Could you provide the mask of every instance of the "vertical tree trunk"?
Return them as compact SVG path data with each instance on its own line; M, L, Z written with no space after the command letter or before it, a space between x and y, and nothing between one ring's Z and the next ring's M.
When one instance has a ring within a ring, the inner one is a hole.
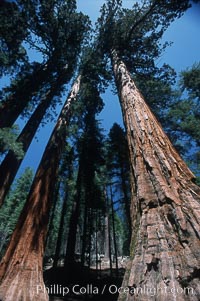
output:
M59 91L61 84L60 82L57 82L47 94L44 100L42 100L30 118L17 139L17 143L18 142L22 143L23 149L23 153L24 151L23 157L19 158L16 155L13 151L9 151L8 153L2 162L0 166L0 206L2 205L6 195L13 181L27 151L42 120L46 111L50 105L53 97L57 91Z
M128 225L128 243L130 243L131 239L131 224L130 207L130 193L128 193L128 189L126 181L126 174L125 174L123 165L121 163L120 169L121 185L124 198L125 211L127 223Z
M118 277L118 255L117 248L116 233L115 226L114 211L113 196L112 187L110 184L110 190L111 204L112 220L113 237L114 248L115 258L116 274Z
M81 198L82 178L82 164L80 161L79 167L76 185L76 189L77 193L76 193L74 202L72 207L72 211L69 224L69 230L68 235L66 252L65 259L65 265L64 265L66 273L68 279L69 281L70 274L74 266L74 260L75 262L74 254L75 256L76 238L77 230L78 226L78 222L80 214Z
M104 234L105 232L104 237L105 235L104 242L104 257L107 261L109 258L109 228L108 230L109 226L109 220L107 212L106 213L104 220L105 225Z
M87 246L89 257L88 255L88 260L87 264L89 269L90 269L92 260L91 261L92 253L91 255L92 245L92 232L93 216L93 212L92 208L88 208L88 223L86 227L87 229L88 227L88 237Z
M61 150L65 141L65 129L70 116L70 112L71 102L75 100L80 87L80 76L75 83L64 107L48 143L37 171L27 200L9 244L8 248L0 264L1 269L0 274L1 285L0 288L0 299L3 301L14 301L37 300L44 301L48 300L48 296L44 286L43 277L42 262L44 250L44 245L47 228L50 207L54 189Z
M95 247L96 263L96 270L98 270L98 263L100 258L98 258L98 209L96 209L95 214ZM100 256L100 253L99 254Z
M54 190L52 204L49 216L48 230L47 231L45 242L44 249L45 247L45 254L46 252L50 243L51 236L53 231L54 223L54 219L56 215L56 207L58 202L59 196L60 183L59 174L58 176L58 180L55 186L55 188Z
M57 267L60 254L62 242L63 235L63 231L65 222L65 218L67 210L68 198L68 185L66 185L65 190L65 194L62 206L61 216L60 223L59 227L57 240L55 253L53 267L55 268Z
M195 301L200 299L197 294L200 288L199 280L200 270L200 188L191 181L195 177L175 150L163 130L136 87L125 65L117 56L116 52L112 51L112 58L113 68L128 138L132 175L135 181L135 190L131 206L131 214L133 230L131 249L132 262L130 270L126 273L124 285L129 285L132 289L131 294L127 294L123 300L157 300L161 301L170 300L182 301L187 300Z
M49 68L44 69L44 65L40 65L38 68L38 66L33 70L32 74L27 75L25 78L21 79L19 84L14 87L16 92L12 94L6 99L0 103L0 128L7 127L11 127L27 105L29 101L30 101L35 92L37 92L40 88L47 80L49 77L50 72Z
M109 248L110 250L109 245L109 219L108 204L107 205L108 201L108 200L106 188L104 188L104 194L106 206L106 210L104 218L104 258L107 260L109 260Z
M106 207L105 224L105 259L107 260L109 259L110 273L111 277L113 273L112 268L112 249L111 232L110 215L109 209L110 207L109 201L106 188L105 189L105 193Z
M88 261L90 254L87 254L87 258L86 255L86 246L88 239L88 223L89 217L88 219L89 213L88 214L89 210L89 209L85 200L84 209L84 214L83 231L82 245L81 258L81 264L84 266L86 259L88 263Z

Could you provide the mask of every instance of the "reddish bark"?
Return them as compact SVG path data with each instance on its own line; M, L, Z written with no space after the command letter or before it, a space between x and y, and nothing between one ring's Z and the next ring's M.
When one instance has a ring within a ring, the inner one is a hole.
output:
M125 65L117 56L114 50L112 56L113 68L127 133L130 156L132 176L134 180L134 192L131 205L131 213L133 232L131 246L131 252L132 260L126 274L123 286L131 286L130 292L120 296L118 300L140 300L145 301L149 300L170 301L174 300L179 301L189 300L194 301L199 300L197 294L200 288L199 280L200 274L200 188L192 182L194 176L172 145L156 118L152 113L134 83ZM187 288L191 289L187 295Z
M48 93L46 95L45 99L41 101L41 102L36 109L30 118L20 134L16 141L22 143L24 155L21 157L19 159L13 151L9 151L8 153L2 162L0 166L0 206L2 205L12 183L27 151L41 122L43 118L45 113L50 105L53 97L59 90L63 83L63 80L58 80Z
M71 102L75 100L79 90L80 80L80 76L75 83L63 109L46 148L32 185L30 192L25 205L13 234L7 250L0 264L1 269L0 274L1 283L0 290L0 299L3 301L23 301L27 300L36 301L44 301L48 300L48 296L44 287L42 263L44 251L44 245L48 222L52 196L55 184L60 155L65 139L65 131L68 120L69 122Z

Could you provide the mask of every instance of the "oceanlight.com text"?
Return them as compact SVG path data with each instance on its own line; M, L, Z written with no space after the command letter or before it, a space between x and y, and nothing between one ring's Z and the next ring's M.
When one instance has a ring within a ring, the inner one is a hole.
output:
M110 285L106 284L102 287L95 286L91 284L88 284L84 286L80 286L79 284L75 284L69 287L67 286L63 286L58 284L54 284L49 286L44 286L38 285L36 289L37 289L37 294L48 291L46 292L50 295L59 295L63 297L69 294L80 295L101 295L108 294L113 295L117 294L122 295L122 294L127 295L129 294L133 296L133 295L137 296L141 295L151 296L168 295L169 297L172 295L184 295L193 296L198 294L192 287L187 287L179 288L166 286L158 287L154 287L143 285L145 286L139 287L130 286L124 287L119 287L114 284Z

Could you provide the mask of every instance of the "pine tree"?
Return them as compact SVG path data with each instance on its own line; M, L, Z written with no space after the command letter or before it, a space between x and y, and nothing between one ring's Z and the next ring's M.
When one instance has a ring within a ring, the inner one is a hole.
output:
M70 222L68 238L66 256L65 267L67 272L71 277L71 272L73 269L73 264L75 252L77 228L81 213L81 208L84 207L83 220L84 220L82 246L82 264L84 264L86 251L90 244L91 233L88 229L89 226L88 221L92 224L93 209L97 208L102 206L101 201L101 192L96 182L96 173L98 173L98 165L100 165L103 160L100 149L102 136L99 132L98 123L95 118L95 113L102 109L102 102L96 89L94 82L90 82L87 77L86 79L82 81L82 85L80 93L80 98L83 105L83 114L82 118L83 128L83 133L79 140L79 167L76 188L76 194L74 198L74 202ZM90 257L90 250L89 253L89 259Z
M117 205L122 207L124 212L125 217L127 226L128 237L126 239L126 249L130 246L131 230L130 207L130 164L129 159L128 146L125 132L119 125L115 123L110 130L108 142L107 147L108 156L107 161L107 166L109 174L110 179L113 183L113 188L115 188L115 194L118 194L120 199Z

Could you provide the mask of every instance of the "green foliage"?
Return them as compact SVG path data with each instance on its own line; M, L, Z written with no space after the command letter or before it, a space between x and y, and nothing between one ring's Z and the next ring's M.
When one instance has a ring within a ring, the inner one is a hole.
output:
M23 147L22 143L18 142L16 142L16 139L18 135L18 127L16 126L11 127L13 128L4 128L0 129L0 153L3 154L8 150L12 150L16 155L19 159L23 157L24 152L23 151Z
M4 202L3 206L1 207L0 214L0 252L2 253L14 229L29 192L33 177L33 172L30 168L26 168L24 172L16 181L13 188L10 191Z
M159 57L168 44L169 43L161 44L161 39L164 32L174 19L181 16L186 9L190 6L189 1L182 1L181 3L178 1L138 1L134 4L132 9L122 9L122 1L114 0L107 0L101 10L101 16L98 20L97 28L99 35L97 39L98 48L109 55L111 50L113 49L117 50L119 56L126 64L132 73L141 74L151 73L155 67L154 61Z
M120 169L123 169L127 175L129 171L129 163L128 150L128 146L124 129L122 129L122 127L116 123L114 123L109 133L109 138L107 142L107 154L108 160L107 158L108 164L108 170L110 170L115 175L119 175L120 171Z
M165 126L166 120L166 113L168 109L176 99L176 94L173 88L174 82L175 84L176 75L175 71L168 65L165 64L160 68L155 69L151 74L144 74L140 75L140 74L135 75L135 81L137 86L141 92L153 112L154 112L161 122L163 126Z
M181 72L180 81L180 85L184 91L184 88L188 93L189 97L193 99L197 98L198 102L200 101L200 61L199 63L195 63L192 67L187 69L187 70Z
M166 111L165 116L165 121L166 130L170 137L173 143L185 159L195 174L199 177L199 164L198 162L200 142L200 131L199 127L200 117L200 84L200 64L194 64L193 66L185 71L181 72L180 76L179 85L174 92L174 98ZM198 183L198 177L197 180Z
M26 12L25 17L27 21L29 30L29 35L26 40L27 43L38 51L40 51L44 58L50 58L51 63L55 70L58 70L67 64L68 68L77 62L74 59L80 51L80 46L85 36L85 34L90 27L89 19L81 13L76 13L76 1L67 1L63 0L59 1L49 0L45 0L37 2L24 1L18 0L20 7L24 13Z
M22 12L19 8L15 2L9 2L2 0L0 4L0 77L4 72L4 74L11 71L16 72L17 67L19 67L21 63L26 61L26 51L22 44L23 40L27 37L27 29L25 20Z
M169 113L169 117L171 122L171 128L178 132L182 132L190 136L199 146L200 144L200 135L199 122L200 110L199 103L190 99L186 100L182 100L176 103L174 103Z
M200 128L199 130L200 115L200 64L194 64L192 68L182 72L180 78L180 87L182 92L182 96L180 92L180 98L178 99L171 105L168 116L170 121L170 128L174 131L179 133L183 133L188 136L200 147Z
M114 216L115 230L116 235L118 256L123 256L121 255L129 256L129 243L130 243L128 238L129 234L127 230L127 226L125 221L122 219L121 219L119 215L115 212Z
M130 206L130 177L129 179L130 172L130 168L128 146L125 131L118 124L114 123L109 133L106 146L107 151L106 162L108 177L110 183L112 183L112 188L114 191L114 199L116 203L116 208L118 211L117 213L122 222L123 232L123 251L126 250L124 254L128 255L129 246L131 233Z
M35 53L39 52L40 61L42 56L42 63L31 63L22 65L17 75L12 82L10 87L2 91L2 98L5 104L12 99L12 108L9 107L10 110L19 110L18 115L22 113L23 109L27 104L26 114L31 108L35 108L35 104L47 97L51 90L52 100L52 107L55 107L55 103L59 99L55 96L60 96L67 84L74 74L78 61L79 56L90 26L90 22L88 17L76 11L76 2L63 0L59 1L46 1L22 1L18 0L14 5L19 9L23 17L23 20L26 25L27 34L23 41L26 47ZM31 106L27 105L31 100L32 102ZM18 107L22 106L21 111Z
M103 199L102 190L102 183L100 183L99 178L101 168L104 163L103 152L103 136L99 128L98 123L95 119L93 114L89 111L85 118L85 122L84 131L79 141L79 147L80 159L80 163L82 167L83 183L85 191L85 196L88 207L95 208L101 208L103 204L102 203Z

